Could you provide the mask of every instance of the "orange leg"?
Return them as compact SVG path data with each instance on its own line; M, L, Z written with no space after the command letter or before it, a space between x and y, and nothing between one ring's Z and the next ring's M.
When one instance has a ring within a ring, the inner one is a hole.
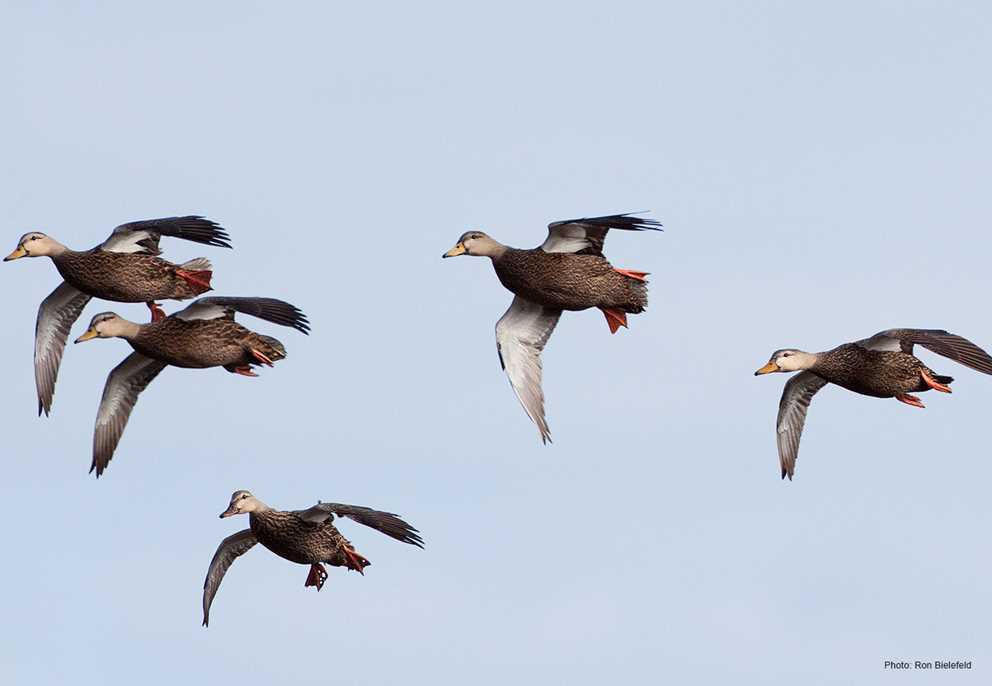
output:
M328 576L325 568L319 563L312 564L307 578L305 583L305 587L315 586L319 593Z
M938 391L948 393L952 393L952 389L949 387L934 380L924 369L920 369L920 373L925 383L931 388Z
M273 366L273 361L268 357L259 351L251 347L250 351L253 356L257 360L261 363L271 367Z
M342 551L345 557L348 568L352 570L357 571L364 576L364 567L371 565L370 561L359 554L353 549L349 547L344 547Z
M646 282L647 280L645 277L649 275L649 273L639 271L614 268L614 272L615 271L623 275L633 279Z
M212 272L207 270L195 271L184 270L176 268L175 274L186 281L195 288L200 289L199 293L212 290L210 283L212 276Z
M604 314L608 323L612 335L615 334L621 326L628 328L626 313L621 310L613 308L600 308Z
M250 377L256 377L259 375L251 370L250 366L242 366L232 369L233 373Z
M156 303L152 301L146 303L151 312L151 322L154 323L162 320L166 318L166 314L162 308Z
M915 407L921 408L925 408L919 397L914 396L909 394L899 394L895 396L899 401Z

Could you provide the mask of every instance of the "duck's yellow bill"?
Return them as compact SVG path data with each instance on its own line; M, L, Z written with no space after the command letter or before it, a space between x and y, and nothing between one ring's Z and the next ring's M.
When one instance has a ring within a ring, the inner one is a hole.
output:
M755 372L755 375L761 375L774 372L779 371L778 366L773 362L769 362Z
M27 252L20 245L11 253L5 257L3 261L10 261L18 259L26 256Z
M442 255L443 258L458 256L466 253L466 249L463 243L458 243L451 249Z
M98 335L96 331L92 327L74 341L74 343L78 343L87 341L97 337Z

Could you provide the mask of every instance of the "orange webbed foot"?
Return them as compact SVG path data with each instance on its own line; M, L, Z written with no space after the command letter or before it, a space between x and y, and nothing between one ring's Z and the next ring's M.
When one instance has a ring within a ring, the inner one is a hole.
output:
M627 328L628 328L626 313L621 310L613 308L600 308L606 318L611 334L615 334L621 326Z
M213 289L210 283L212 276L212 271L207 270L193 271L176 268L175 274L184 280L200 292L206 292Z
M921 408L921 409L926 407L924 405L918 397L908 394L899 394L895 396L897 400L906 404L916 407Z
M370 561L365 558L349 547L344 547L343 552L348 568L352 570L357 571L364 576L364 567L371 565Z
M647 281L646 277L650 273L633 270L630 270L614 268L614 272L615 271L623 275L633 279L646 282Z
M252 377L256 377L259 375L253 371L249 366L240 366L242 367L237 367L230 371L234 372L233 373L245 376Z
M952 393L952 389L946 385L939 383L928 374L926 370L920 368L920 373L925 383L932 389L946 393Z
M312 564L305 583L305 587L315 586L319 593L328 576L325 568L319 563Z
M251 347L250 351L253 357L261 363L271 367L273 366L273 361L263 353Z
M146 303L151 312L151 322L153 323L158 322L166 318L166 313L156 302L150 301Z

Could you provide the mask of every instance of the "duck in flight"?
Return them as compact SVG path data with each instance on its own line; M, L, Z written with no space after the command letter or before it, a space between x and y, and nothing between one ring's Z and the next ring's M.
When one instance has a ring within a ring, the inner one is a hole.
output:
M537 426L543 442L550 441L550 431L545 417L540 356L563 311L579 311L595 307L603 312L611 333L616 333L620 327L627 327L627 314L641 313L647 305L647 272L614 268L603 254L605 238L610 229L635 231L662 230L658 221L627 214L553 222L548 227L548 236L542 245L533 249L518 249L503 245L481 231L466 231L443 257L464 255L488 257L492 261L498 280L515 295L509 308L496 325L496 339L499 358L514 391L528 415Z
M41 304L37 315L34 360L39 415L50 413L60 364L70 329L92 297L118 302L146 302L151 311L153 322L163 318L165 314L155 301L163 299L186 300L211 290L212 266L206 258L196 258L181 264L175 264L162 259L158 241L164 235L211 246L232 248L226 231L214 222L199 216L181 216L131 222L118 226L104 242L89 250L79 251L71 250L46 234L35 231L24 234L19 240L16 249L4 258L5 262L27 257L49 257L64 280Z
M793 478L800 440L808 408L813 396L829 382L859 394L881 398L894 398L911 406L924 408L921 398L911 394L932 390L951 394L951 377L937 374L913 354L915 344L978 371L992 375L992 357L969 340L943 330L902 328L882 331L869 338L839 346L826 352L810 353L791 348L774 351L768 363L755 372L755 376L776 372L800 372L786 383L780 402L777 421L777 442L782 478Z
M109 373L96 418L91 469L99 477L109 464L139 395L166 366L189 368L223 367L230 372L247 376L258 376L251 367L261 365L272 366L274 362L286 358L286 348L277 339L251 331L235 321L235 313L247 314L309 334L309 323L306 316L291 304L271 298L237 297L209 297L198 299L182 310L153 323L141 324L127 321L111 311L94 315L88 329L74 342L78 343L97 338L124 338L135 351Z
M232 495L228 508L220 514L221 518L244 514L249 514L249 527L224 539L213 556L203 585L203 626L208 626L210 608L224 575L236 559L259 543L280 557L299 564L311 565L304 587L314 586L319 592L328 576L323 564L346 568L363 574L370 561L356 551L352 545L333 524L335 516L349 518L404 543L424 548L423 541L418 531L394 514L360 506L320 502L309 509L297 511L281 511L271 508L246 490L239 490Z

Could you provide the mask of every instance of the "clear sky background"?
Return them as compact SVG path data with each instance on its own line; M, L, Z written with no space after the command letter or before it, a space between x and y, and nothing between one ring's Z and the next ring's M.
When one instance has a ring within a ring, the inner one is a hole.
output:
M766 684L977 683L990 675L989 424L992 379L924 352L928 365L957 379L952 396L925 393L926 411L827 387L813 402L794 483L779 481L773 424L785 375L752 377L775 348L822 350L895 326L948 328L992 349L989 309L992 10L984 3L314 3L5 3L0 12L3 251L26 230L44 230L72 247L89 248L126 220L199 212L229 228L235 251L163 240L169 259L211 258L218 294L280 296L304 308L314 324L310 338L254 319L246 323L285 342L290 357L253 380L223 372L168 369L143 394L108 472L98 481L88 474L93 422L106 374L131 349L121 340L68 348L50 418L37 418L31 361L35 310L60 279L47 259L0 265L3 293L3 560L0 570L0 681L6 684L209 683L375 684L640 683ZM545 392L554 445L543 447L498 366L492 327L511 300L484 259L439 259L465 229L482 228L509 245L535 247L551 220L646 209L665 224L664 234L612 233L605 248L614 265L651 272L651 307L614 337L598 311L566 314L545 351ZM258 547L235 563L216 597L209 630L199 626L202 576L219 541L248 522L216 517L239 487L287 510L329 499L398 511L423 532L426 551L403 545L348 521L341 528L374 564L364 577L335 568L321 594L302 587L307 571ZM885 673L883 659L973 659L971 674ZM144 321L145 306L92 302L71 335L102 309Z

